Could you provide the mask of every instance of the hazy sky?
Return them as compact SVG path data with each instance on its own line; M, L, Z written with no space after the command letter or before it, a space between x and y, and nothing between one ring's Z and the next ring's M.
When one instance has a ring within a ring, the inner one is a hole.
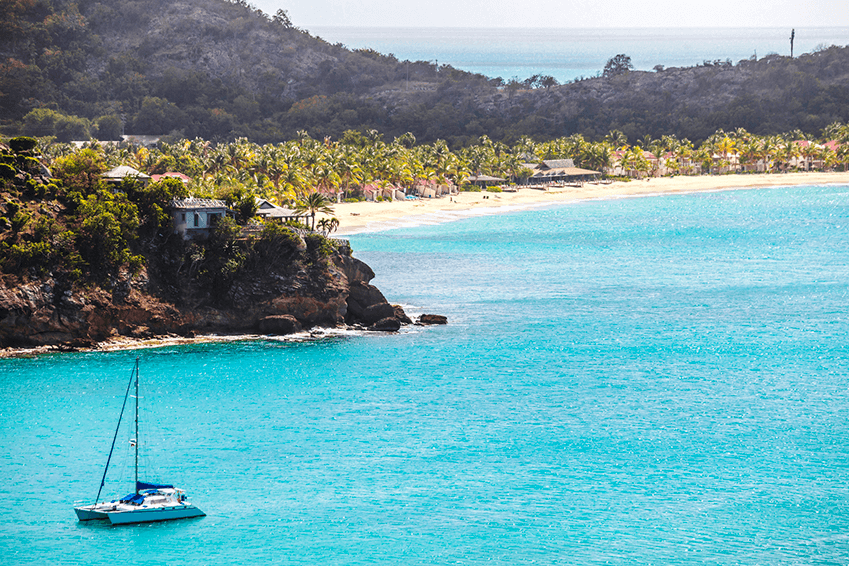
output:
M248 0L271 15L279 8L286 9L296 26L308 29L312 26L507 27L531 27L535 26L567 28L614 27L786 27L849 26L849 0L837 0L570 0L428 0Z

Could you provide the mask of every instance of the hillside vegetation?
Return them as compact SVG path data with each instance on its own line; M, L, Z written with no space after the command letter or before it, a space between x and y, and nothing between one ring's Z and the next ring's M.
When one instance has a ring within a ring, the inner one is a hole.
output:
M700 142L719 129L742 129L764 135L794 130L819 131L832 122L849 122L849 48L829 47L794 59L773 55L757 60L710 62L692 68L673 68L650 72L627 71L561 85L547 77L532 77L523 82L492 79L425 62L407 62L368 50L353 51L327 42L293 26L284 12L268 16L243 1L203 0L168 2L164 0L0 0L0 114L5 135L55 136L61 141L86 138L115 139L123 133L152 134L225 141L244 136L260 144L294 138L301 129L315 138L340 138L345 130L377 130L394 137L410 132L421 142L445 139L451 147L466 146L483 135L510 144L524 135L544 140L580 133L590 139L599 139L611 130L622 130L631 141L646 136L674 135Z

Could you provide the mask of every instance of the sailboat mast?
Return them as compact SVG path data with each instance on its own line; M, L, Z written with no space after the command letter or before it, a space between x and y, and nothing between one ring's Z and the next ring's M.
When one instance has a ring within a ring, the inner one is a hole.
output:
M100 495L105 484L105 480L114 450L117 438L125 410L127 401L134 379L138 377L133 374L137 373L138 367L138 359L136 360L136 367L131 373L131 377L128 382L120 414L113 438L107 461L101 481L95 501L95 506L99 501Z
M137 357L136 362L136 369L135 392L136 401L135 406L135 491L137 495L139 493L138 486L138 467L139 445L140 441L139 436L139 360Z

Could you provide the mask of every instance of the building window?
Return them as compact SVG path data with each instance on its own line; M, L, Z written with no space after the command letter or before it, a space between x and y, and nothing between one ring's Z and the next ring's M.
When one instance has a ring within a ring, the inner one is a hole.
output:
M181 213L181 220L184 224L186 220L186 213Z
M194 227L199 227L200 223L200 217L199 213L194 213Z

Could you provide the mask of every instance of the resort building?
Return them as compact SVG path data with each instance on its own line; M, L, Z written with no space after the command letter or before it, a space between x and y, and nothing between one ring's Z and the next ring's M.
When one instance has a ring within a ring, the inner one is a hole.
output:
M601 173L597 171L589 170L575 167L573 159L559 159L557 160L544 160L539 164L531 167L532 174L529 178L530 183L538 184L561 183L580 183L600 177Z

